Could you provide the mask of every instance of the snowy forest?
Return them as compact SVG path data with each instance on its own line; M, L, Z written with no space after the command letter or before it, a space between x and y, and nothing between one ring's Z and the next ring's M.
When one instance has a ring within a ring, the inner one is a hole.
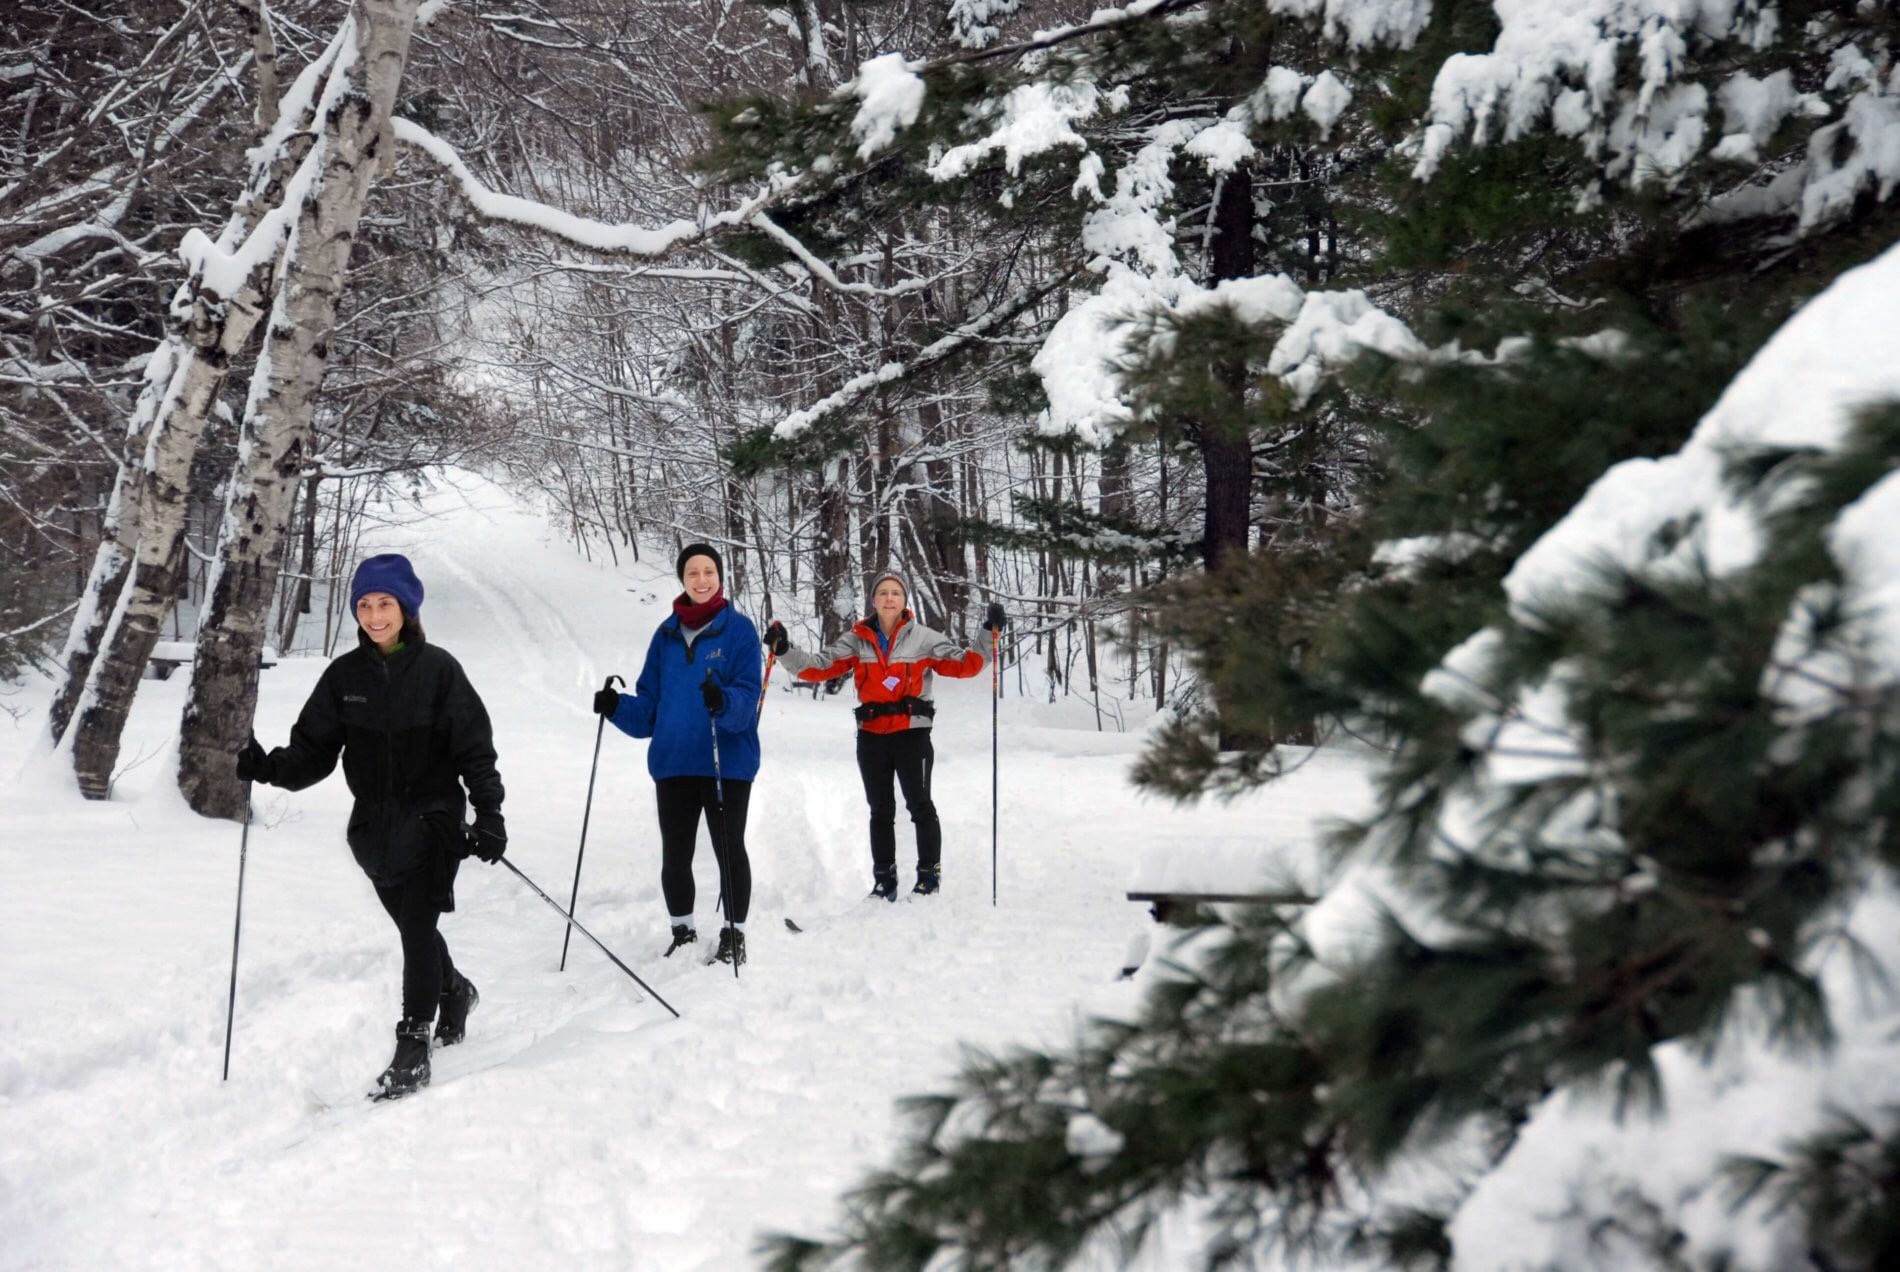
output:
M796 0L15 0L0 17L0 697L5 815L0 1141L0 1267L410 1265L430 1252L477 1267L1612 1269L1840 1272L1900 1267L1900 2L1875 0ZM563 922L498 871L465 865L453 928L484 984L463 1062L398 1110L339 1107L381 1039L398 953L341 850L343 796L255 795L233 761L253 736L281 742L325 663L358 647L351 574L371 552L409 551L429 586L430 628L490 698L517 862L563 899L575 833L573 918L640 948L661 930L651 786L631 744L586 716L603 674L633 679L693 543L713 546L731 606L807 651L848 639L880 574L897 572L916 620L994 664L938 691L945 894L869 912L849 694L764 669L752 855L759 890L744 981L635 957L684 1015L663 1020L586 948L552 962ZM241 990L228 909L241 825L258 892ZM1187 901L1157 927L1127 897L1157 872ZM571 1163L546 1127L599 1120ZM225 957L242 1039L229 1091Z

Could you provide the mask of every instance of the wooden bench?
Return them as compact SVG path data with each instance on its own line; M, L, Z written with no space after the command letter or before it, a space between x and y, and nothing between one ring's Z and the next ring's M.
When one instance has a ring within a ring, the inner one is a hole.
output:
M1307 834L1268 833L1256 835L1210 835L1163 839L1151 844L1138 866L1131 887L1124 893L1129 901L1147 905L1154 923L1179 929L1197 925L1202 908L1213 905L1307 906L1319 899L1298 886L1286 886L1275 872L1291 872L1296 881L1318 877L1318 860ZM1146 930L1131 940L1120 974L1122 978L1132 977L1146 958L1154 939Z
M1157 923L1169 924L1175 915L1189 908L1212 904L1287 905L1312 905L1318 898L1303 892L1288 890L1240 892L1143 891L1134 889L1126 894L1128 901L1149 903L1152 916Z
M155 646L148 660L153 680L168 680L179 667L188 665L194 660L196 648L194 641L159 641ZM280 657L273 648L266 646L260 650L259 669L267 669L276 665Z

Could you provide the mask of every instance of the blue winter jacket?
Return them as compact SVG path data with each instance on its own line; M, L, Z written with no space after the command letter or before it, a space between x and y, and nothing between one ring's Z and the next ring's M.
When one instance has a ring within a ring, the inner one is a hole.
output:
M761 692L761 643L753 623L729 605L721 609L688 648L677 615L665 619L653 636L632 694L621 694L611 721L631 737L652 739L647 755L649 773L655 780L676 777L714 777L712 739L700 686L710 670L726 697L718 716L720 777L750 781L757 775L761 754L755 719Z

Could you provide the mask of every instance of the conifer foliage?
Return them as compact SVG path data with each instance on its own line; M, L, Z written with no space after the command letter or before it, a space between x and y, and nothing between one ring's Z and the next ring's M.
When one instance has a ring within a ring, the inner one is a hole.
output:
M1900 679L1890 542L1900 519L1894 345L1899 114L1892 6L1681 11L1664 5L1227 4L1135 4L1012 46L1007 29L981 37L982 55L879 67L828 100L800 108L751 102L727 120L728 159L820 174L808 215L834 227L869 203L957 204L1073 229L1079 262L1062 315L1036 331L1043 431L1103 447L1151 437L1203 448L1212 546L1218 440L1242 439L1245 533L1204 554L1208 572L1146 599L1212 690L1206 713L1182 713L1145 756L1137 779L1182 800L1273 780L1289 738L1351 735L1382 750L1374 812L1337 843L1338 888L1315 911L1209 915L1149 977L1138 1015L1094 1024L1075 1047L972 1058L951 1090L919 1099L901 1157L852 1193L836 1235L772 1239L773 1267L1053 1266L1191 1242L1209 1267L1287 1256L1401 1266L1556 1265L1586 1246L1624 1267L1881 1267L1893 1248L1894 1003L1876 994L1894 930ZM1743 1145L1643 1154L1677 1117L1751 1097L1782 1110Z

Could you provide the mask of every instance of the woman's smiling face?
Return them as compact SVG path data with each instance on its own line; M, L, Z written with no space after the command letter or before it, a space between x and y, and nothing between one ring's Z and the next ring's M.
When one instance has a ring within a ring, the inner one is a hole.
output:
M711 557L696 554L686 562L682 575L683 586L690 603L701 604L708 600L720 589L719 570Z
M387 652L399 641L403 624L403 615L399 602L388 593L371 592L358 599L355 610L357 621L378 648Z

